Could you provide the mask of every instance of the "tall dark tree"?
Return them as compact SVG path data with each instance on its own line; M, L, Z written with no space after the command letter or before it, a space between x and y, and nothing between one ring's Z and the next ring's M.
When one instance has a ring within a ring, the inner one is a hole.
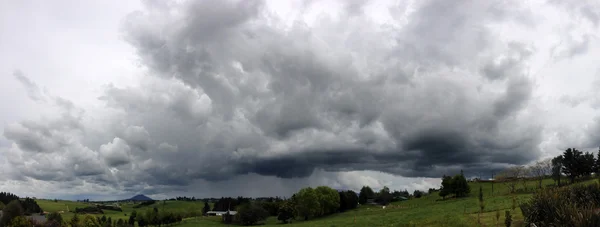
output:
M552 162L552 177L559 187L561 184L560 182L562 173L563 165L563 156L558 156L554 158L553 158L551 162Z
M461 169L461 174L457 175L454 176L452 181L453 187L452 185L453 191L453 192L456 196L457 197L462 197L466 196L471 193L470 192L470 187L463 174L462 170Z
M207 215L205 214L210 211L210 206L208 202L206 200L202 211L203 215Z
M134 226L135 224L135 222L137 217L137 213L134 209L130 215L128 222L129 226Z
M581 160L582 152L576 149L572 148L568 148L563 154L563 168L562 170L564 174L568 176L572 184L575 180L581 173L581 164L582 166Z
M359 202L360 204L364 204L366 203L368 199L373 199L375 194L373 190L368 186L363 186L360 191L359 196Z
M582 158L580 166L581 168L581 173L579 173L583 176L590 176L594 171L595 164L596 162L595 158L593 154L589 152L585 152L585 154L580 158Z
M340 191L338 192L340 199L340 206L338 210L341 212L343 212L347 210L348 204L347 206L348 198L346 197L346 193L344 191Z
M346 191L345 192L345 196L347 200L346 203L347 207L347 210L354 209L358 206L358 199L359 199L357 195L354 191L350 190Z
M384 186L380 191L378 194L377 199L377 201L379 204L386 205L390 203L393 197L392 196L388 187Z
M439 194L444 200L445 198L445 197L452 194L453 192L453 187L452 189L453 184L452 182L453 178L449 176L444 175L442 178L442 183Z
M596 161L595 159L594 171L596 175L596 176L600 176L600 149L599 147L599 152L598 150Z
M413 193L413 196L416 198L421 198L423 196L424 192L419 190L415 190Z

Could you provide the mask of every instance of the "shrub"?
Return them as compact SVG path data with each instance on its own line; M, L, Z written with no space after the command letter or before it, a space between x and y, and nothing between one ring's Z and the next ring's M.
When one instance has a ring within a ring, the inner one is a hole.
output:
M600 188L598 183L587 185L576 185L567 187L543 190L533 196L531 200L521 205L521 209L526 223L531 224L535 224L538 226L599 226L600 220L600 215L593 212L600 207Z
M133 207L136 208L142 208L140 207L148 206L152 205L156 203L156 201L152 200L148 201L145 201L138 204Z
M255 203L246 203L238 207L238 211L236 215L236 219L240 224L245 225L253 225L268 218L269 214L263 207Z
M107 205L97 205L98 208L104 210L109 210L122 212L122 209L120 207Z
M90 214L103 214L104 212L98 207L86 207L82 208L77 208L75 209L75 213Z

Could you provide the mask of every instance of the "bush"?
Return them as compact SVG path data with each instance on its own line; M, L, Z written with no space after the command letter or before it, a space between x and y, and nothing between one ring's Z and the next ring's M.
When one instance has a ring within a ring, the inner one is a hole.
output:
M258 222L266 220L268 218L269 214L263 207L255 203L246 203L238 207L238 211L236 215L236 219L240 224L245 225L253 225L258 223Z
M138 204L132 207L136 208L140 208L145 206L149 206L154 204L157 202L153 200L149 200L151 201L145 201Z
M91 207L77 208L75 209L75 213L88 214L103 214L104 212L98 207L93 207L89 206Z
M292 220L295 216L296 211L294 207L295 207L291 200L287 200L282 203L279 209L278 220L285 224L286 224Z
M543 190L533 196L531 200L521 205L521 209L526 223L535 224L538 226L599 226L600 220L600 215L592 212L600 207L600 186L596 183L588 185L576 185L567 187Z
M104 210L109 210L122 212L122 209L121 208L116 206L102 205L97 205L98 208Z

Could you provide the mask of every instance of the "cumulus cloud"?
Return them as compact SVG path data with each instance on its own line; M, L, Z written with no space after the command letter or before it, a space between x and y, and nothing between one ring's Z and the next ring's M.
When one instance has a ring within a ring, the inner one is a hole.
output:
M342 2L338 15L316 14L313 24L299 20L289 23L262 1L220 1L144 2L144 10L131 13L124 18L121 32L125 41L133 47L145 74L138 83L130 86L105 85L98 101L107 109L100 118L65 99L44 92L20 71L13 75L26 89L30 99L53 105L61 114L48 119L12 123L4 128L4 135L13 145L1 151L14 168L11 177L23 181L66 181L74 184L161 195L166 191L189 187L211 190L249 182L263 182L273 186L269 193L289 192L305 185L325 184L336 187L358 189L364 184L378 188L387 185L417 189L437 187L441 175L464 171L469 175L497 171L510 165L525 164L540 158L544 124L538 116L542 113L535 92L537 79L529 73L529 66L538 50L526 40L503 38L497 28L505 23L523 29L534 28L538 18L518 0L505 5L486 1L418 1L410 5L387 4L385 22L377 21L368 14L374 7L373 1ZM585 39L581 45L564 53L570 57L584 53L591 39ZM303 13L312 10L310 1L304 3ZM94 119L102 119L102 126L98 126ZM224 195L236 192L220 190ZM264 191L257 190L250 195L257 195ZM593 21L591 10L586 17ZM565 103L576 99L563 98Z

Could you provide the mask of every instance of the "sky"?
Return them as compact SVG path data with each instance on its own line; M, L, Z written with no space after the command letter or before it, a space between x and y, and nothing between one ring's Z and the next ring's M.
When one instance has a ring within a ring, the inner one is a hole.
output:
M467 177L487 177L509 166L530 164L557 155L570 146L595 153L600 145L600 94L599 47L600 1L537 0L533 1L509 0L429 0L419 1L397 0L278 0L124 1L26 0L0 2L0 176L0 190L23 196L72 199L123 199L139 193L158 199L179 196L211 197L232 196L289 196L302 187L325 185L335 188L358 190L365 184L377 189L387 186L393 190L425 190L439 186L441 176L458 174L462 169Z

